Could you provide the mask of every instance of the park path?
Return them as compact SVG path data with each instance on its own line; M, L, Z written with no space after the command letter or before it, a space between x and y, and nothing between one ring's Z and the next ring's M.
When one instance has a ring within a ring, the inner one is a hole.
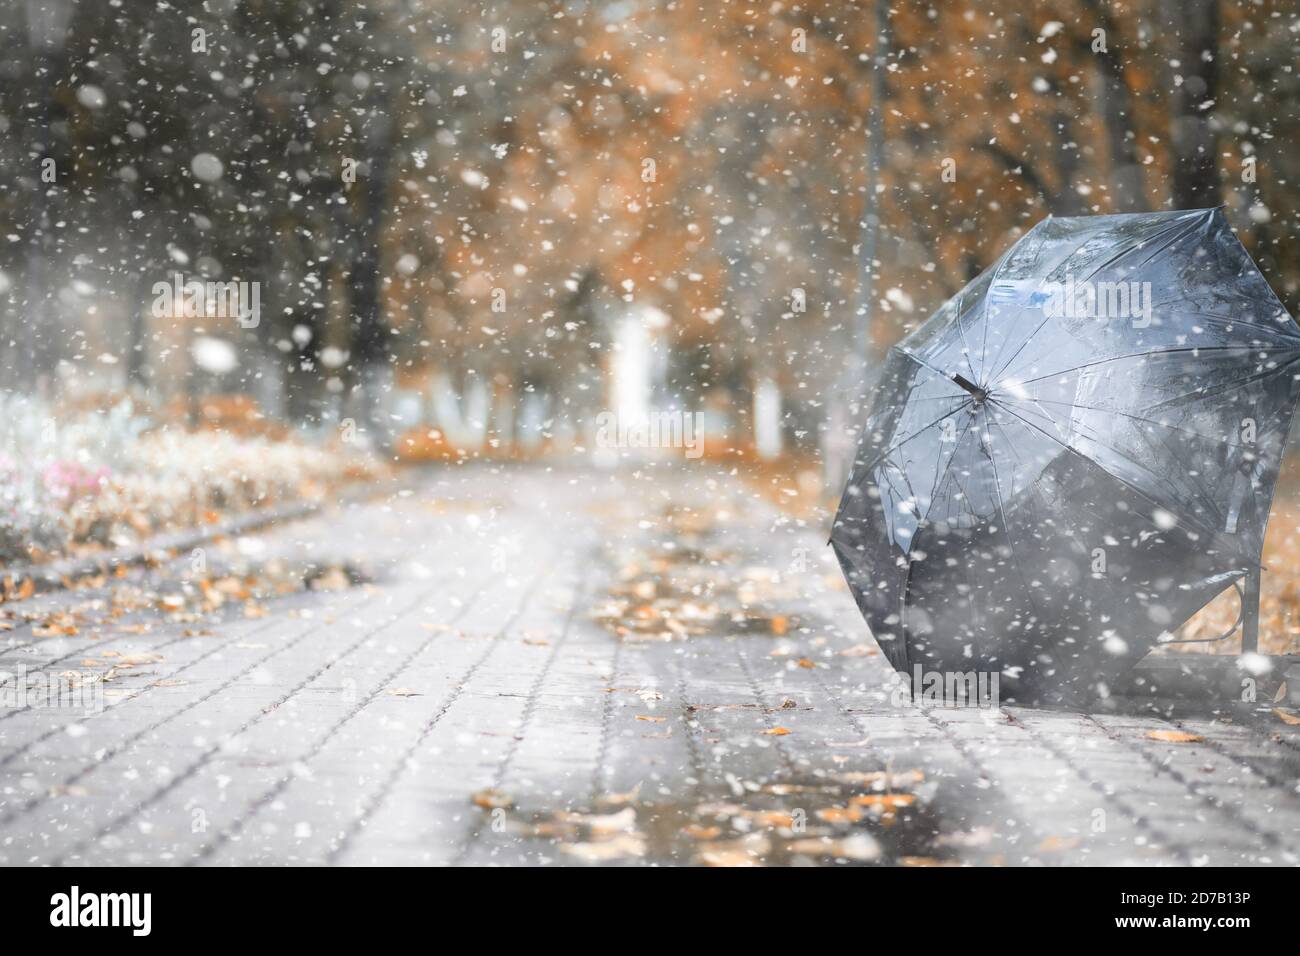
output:
M410 489L212 547L197 573L192 556L92 588L37 598L0 638L0 670L104 678L102 712L15 706L0 708L0 864L411 864L682 863L1293 864L1300 862L1300 731L1266 705L1220 704L1218 712L1110 706L1095 713L1041 709L921 709L896 692L826 549L824 523L795 519L723 467L700 460L609 472L563 467L453 466L411 477ZM205 594L226 565L249 565L306 569L320 589L287 588L275 599L227 601L202 619L139 595Z

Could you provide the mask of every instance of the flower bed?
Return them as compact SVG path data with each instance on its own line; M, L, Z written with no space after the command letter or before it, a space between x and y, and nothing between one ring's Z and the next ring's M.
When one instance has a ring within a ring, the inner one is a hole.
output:
M95 550L124 547L166 530L217 523L228 516L288 501L317 500L346 483L380 478L383 466L363 453L344 446L328 447L293 436L243 435L229 430L197 429L157 420L124 398L103 409L60 414L27 398L0 398L0 567L39 562Z

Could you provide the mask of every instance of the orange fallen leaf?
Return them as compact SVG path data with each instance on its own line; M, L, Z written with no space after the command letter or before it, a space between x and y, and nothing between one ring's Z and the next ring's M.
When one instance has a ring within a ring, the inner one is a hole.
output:
M794 819L790 813L782 811L758 811L750 817L753 823L761 827L782 828L794 828Z
M636 715L635 719L639 721L661 723L665 722L667 718L642 715Z
M796 662L800 668L809 669L814 669L817 665L811 659L805 658L801 658Z
M874 839L864 834L856 834L844 839L834 839L826 837L797 839L787 844L788 852L812 856L828 856L840 859L868 861L880 858L880 850Z
M605 839L584 843L574 843L561 845L560 850L565 853L593 863L605 862L624 857L640 857L645 855L647 846L644 837L636 833L622 833Z
M887 809L893 809L910 806L915 803L915 796L910 794L866 794L853 797L850 801L852 805L858 806L881 807Z
M1292 726L1300 726L1300 716L1288 712L1281 708L1272 709L1274 714L1285 723Z
M780 635L784 635L788 629L788 618L782 615L778 615L773 617L770 622L770 627L773 634Z
M763 735L782 736L790 734L792 732L787 728L779 726L762 731Z
M139 653L133 654L120 655L118 663L114 665L119 668L128 668L148 665L164 660L162 655L154 653Z
M914 856L905 856L898 859L899 866L915 868L925 868L954 866L959 864L948 861L942 861L932 857Z
M877 653L876 649L866 644L859 643L844 649L839 652L839 656L850 657L856 657L875 656Z
M164 611L175 611L182 610L185 605L185 600L183 596L179 594L171 594L161 596L158 601L159 608Z
M513 806L513 800L509 795L495 789L489 788L476 792L472 797L473 804L483 809L507 809Z
M1195 743L1204 741L1204 737L1200 735L1176 730L1152 730L1145 735L1150 739L1170 743Z
M684 827L682 832L690 838L698 840L712 840L719 836L722 831L720 827L716 826L705 826L697 824L691 824Z
M1038 849L1041 852L1059 852L1076 848L1081 842L1079 837L1072 837L1064 838L1056 836L1048 836L1039 844Z
M829 807L816 810L816 816L824 822L833 823L850 823L862 820L863 815L861 810L856 807Z

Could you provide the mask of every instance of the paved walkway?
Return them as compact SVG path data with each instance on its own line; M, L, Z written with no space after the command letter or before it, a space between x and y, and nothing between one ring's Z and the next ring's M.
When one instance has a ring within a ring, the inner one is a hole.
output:
M323 514L97 586L4 606L14 626L0 637L0 672L35 671L98 685L102 713L38 706L0 707L0 864L395 864L690 863L1295 864L1300 862L1300 731L1265 705L1227 705L1217 713L1108 707L1105 711L920 709L900 699L840 579L821 530L788 517L714 465L696 462L613 474L578 470L458 468L427 474L409 494Z

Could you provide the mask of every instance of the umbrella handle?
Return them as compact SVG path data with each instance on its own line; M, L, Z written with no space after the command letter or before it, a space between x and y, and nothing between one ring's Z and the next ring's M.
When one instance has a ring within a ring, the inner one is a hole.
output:
M1168 641L1159 646L1173 644L1213 643L1228 639L1240 628L1242 632L1242 653L1255 653L1258 646L1258 629L1260 586L1260 568L1254 568L1246 572L1244 590L1241 580L1234 581L1233 586L1239 596L1239 612L1236 620L1227 631L1216 637Z
M1242 594L1242 653L1256 653L1258 648L1258 632L1261 586L1261 569L1257 565L1248 571L1245 580L1245 588Z

